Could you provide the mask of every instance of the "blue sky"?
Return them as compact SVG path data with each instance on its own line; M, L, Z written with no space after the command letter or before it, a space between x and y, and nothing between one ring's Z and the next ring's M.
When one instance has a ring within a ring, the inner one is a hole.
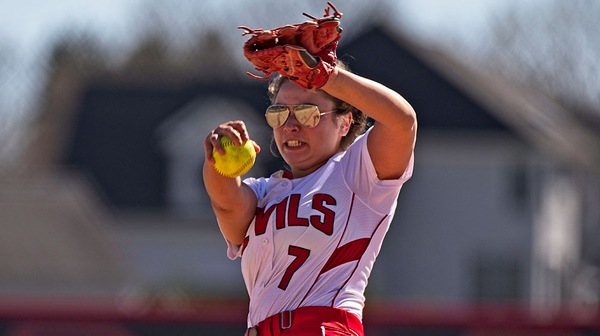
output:
M142 4L155 2L151 0L0 0L0 43L7 44L14 50L27 53L44 46L48 38L62 28L75 25L115 36L122 36L131 26L131 16ZM544 0L392 0L404 13L406 18L412 20L410 24L416 31L435 36L440 32L446 34L465 33L485 24L487 18L500 8L526 2L539 2ZM343 4L343 0L338 0L340 8Z
M0 0L0 41L8 42L17 51L27 53L42 47L55 32L69 25L85 26L100 31L104 30L112 34L127 27L127 17L134 9L139 0L99 0L95 1L87 0Z
M128 39L134 38L136 30L140 28L140 17L138 13L144 5L165 5L165 12L174 4L198 4L193 0L0 0L0 69L9 67L10 76L24 76L29 80L54 37L74 27L96 33L101 39L116 43L127 43ZM501 8L526 3L542 2L547 0L379 0L395 7L406 26L421 39L446 39L454 37L465 39L477 38L474 32L481 31L480 27L485 27L491 16ZM236 4L249 2L260 3L261 0L201 0L207 11L225 11L228 3L234 11ZM344 1L353 1L364 4L363 0L337 0L338 6L343 9ZM325 0L304 0L311 4L325 4ZM3 99L2 85L6 83L0 77L0 99ZM290 18L298 18L300 13L290 13ZM236 35L234 39L242 39ZM241 23L232 23L236 26Z
M18 132L31 116L28 110L35 94L43 81L40 77L44 69L43 61L53 38L74 27L93 33L104 41L115 43L126 43L135 36L136 30L141 28L139 10L145 5L164 6L167 13L171 6L201 3L209 20L213 10L222 14L227 4L233 10L245 7L239 4L261 3L261 0L0 0L0 162L6 151L11 151L21 140ZM401 18L412 35L422 41L445 42L454 39L466 41L480 39L491 19L501 10L511 6L525 6L552 0L378 0L392 5L398 12L396 17ZM344 12L344 3L369 4L363 0L335 0L336 5ZM314 8L325 8L326 0L304 0ZM299 13L290 13L290 20L301 17ZM196 13L186 13L195 20ZM235 35L242 45L241 35ZM232 26L223 21L222 26ZM234 26L245 23L234 22Z
M21 77L31 81L53 38L74 27L95 33L99 38L115 43L126 43L135 36L136 29L140 29L140 17L138 13L144 5L165 5L165 12L174 4L198 4L193 0L0 0L0 70L9 68L0 79L0 100L6 97L6 88L2 89L7 77ZM478 38L476 34L500 8L526 3L542 2L547 0L379 0L395 7L406 26L420 39L449 39L455 37L465 40ZM235 11L237 3L261 3L261 0L199 0L208 12L217 11L222 14L227 4ZM364 0L336 0L338 6L343 11L345 1L365 4ZM305 0L308 4L320 6L325 4L325 0ZM14 93L19 84L14 82L9 90ZM290 13L290 18L299 18L301 13ZM243 42L237 34L234 38ZM232 23L236 26L242 23ZM22 84L27 87L28 83Z

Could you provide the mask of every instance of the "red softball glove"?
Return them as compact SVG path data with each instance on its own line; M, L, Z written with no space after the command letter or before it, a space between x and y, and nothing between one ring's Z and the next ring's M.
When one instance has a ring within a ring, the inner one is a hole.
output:
M245 30L242 35L252 34L253 36L244 44L243 51L246 58L255 65L256 70L264 73L265 77L259 76L247 73L254 78L268 79L273 72L278 72L304 88L312 90L316 90L325 84L334 68L337 60L336 50L342 31L340 24L340 19L342 15L331 2L327 2L329 7L325 9L325 15L321 18L316 18L305 13L302 13L313 20L297 24L283 26L271 30L253 29L243 26L238 27ZM330 9L334 10L330 16Z

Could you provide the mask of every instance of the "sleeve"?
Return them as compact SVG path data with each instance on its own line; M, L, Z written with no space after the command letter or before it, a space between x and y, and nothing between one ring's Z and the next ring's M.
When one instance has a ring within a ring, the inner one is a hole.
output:
M377 176L376 171L367 148L368 135L372 129L372 126L352 144L341 159L342 167L346 182L350 188L364 201L372 206L377 210L383 210L387 208L389 201L393 199L395 201L403 184L412 177L414 162L414 152L404 173L398 179L388 180L380 180Z
M239 257L241 257L241 245L235 245L226 239L225 239L227 246L227 256L230 260L234 260Z

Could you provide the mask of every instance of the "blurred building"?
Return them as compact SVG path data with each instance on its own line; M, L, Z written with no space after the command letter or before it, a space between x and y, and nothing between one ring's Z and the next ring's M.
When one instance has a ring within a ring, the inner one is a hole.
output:
M471 69L448 55L421 47L384 27L371 27L342 43L338 54L354 71L397 90L411 102L418 113L419 127L414 176L400 194L398 211L369 284L370 299L391 299L424 303L514 302L546 307L569 303L585 303L594 306L598 304L600 252L597 238L600 221L599 130L590 129L558 105L532 90ZM198 295L242 296L244 291L238 262L226 259L224 245L202 187L203 138L219 122L243 118L263 150L249 175L266 175L283 165L269 154L270 133L261 116L268 103L264 82L237 77L224 81L209 77L178 79L176 74L130 78L122 75L86 76L67 67L57 74L36 128L36 138L26 157L28 176L2 181L2 198L11 200L20 199L19 206L2 209L4 231L28 228L29 232L52 232L32 240L16 234L9 249L19 256L21 267L10 268L10 281L0 276L0 291L23 279L29 279L42 269L22 270L27 266L64 260L54 252L60 247L73 260L70 274L51 267L65 278L61 290L111 288L114 294L180 289ZM44 282L50 275L38 279L36 292L53 291L58 287ZM70 204L59 197L68 188ZM90 265L112 271L100 275ZM39 186L50 186L39 197ZM34 199L44 196L43 206ZM70 286L76 280L81 286Z

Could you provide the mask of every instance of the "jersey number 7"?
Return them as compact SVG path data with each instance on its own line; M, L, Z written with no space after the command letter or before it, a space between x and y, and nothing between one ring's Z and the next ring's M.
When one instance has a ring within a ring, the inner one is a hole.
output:
M295 256L295 258L290 264L286 270L278 286L281 290L286 290L288 286L291 279L296 271L305 263L308 258L310 254L310 250L295 246L290 245L288 249L288 254L291 256Z

